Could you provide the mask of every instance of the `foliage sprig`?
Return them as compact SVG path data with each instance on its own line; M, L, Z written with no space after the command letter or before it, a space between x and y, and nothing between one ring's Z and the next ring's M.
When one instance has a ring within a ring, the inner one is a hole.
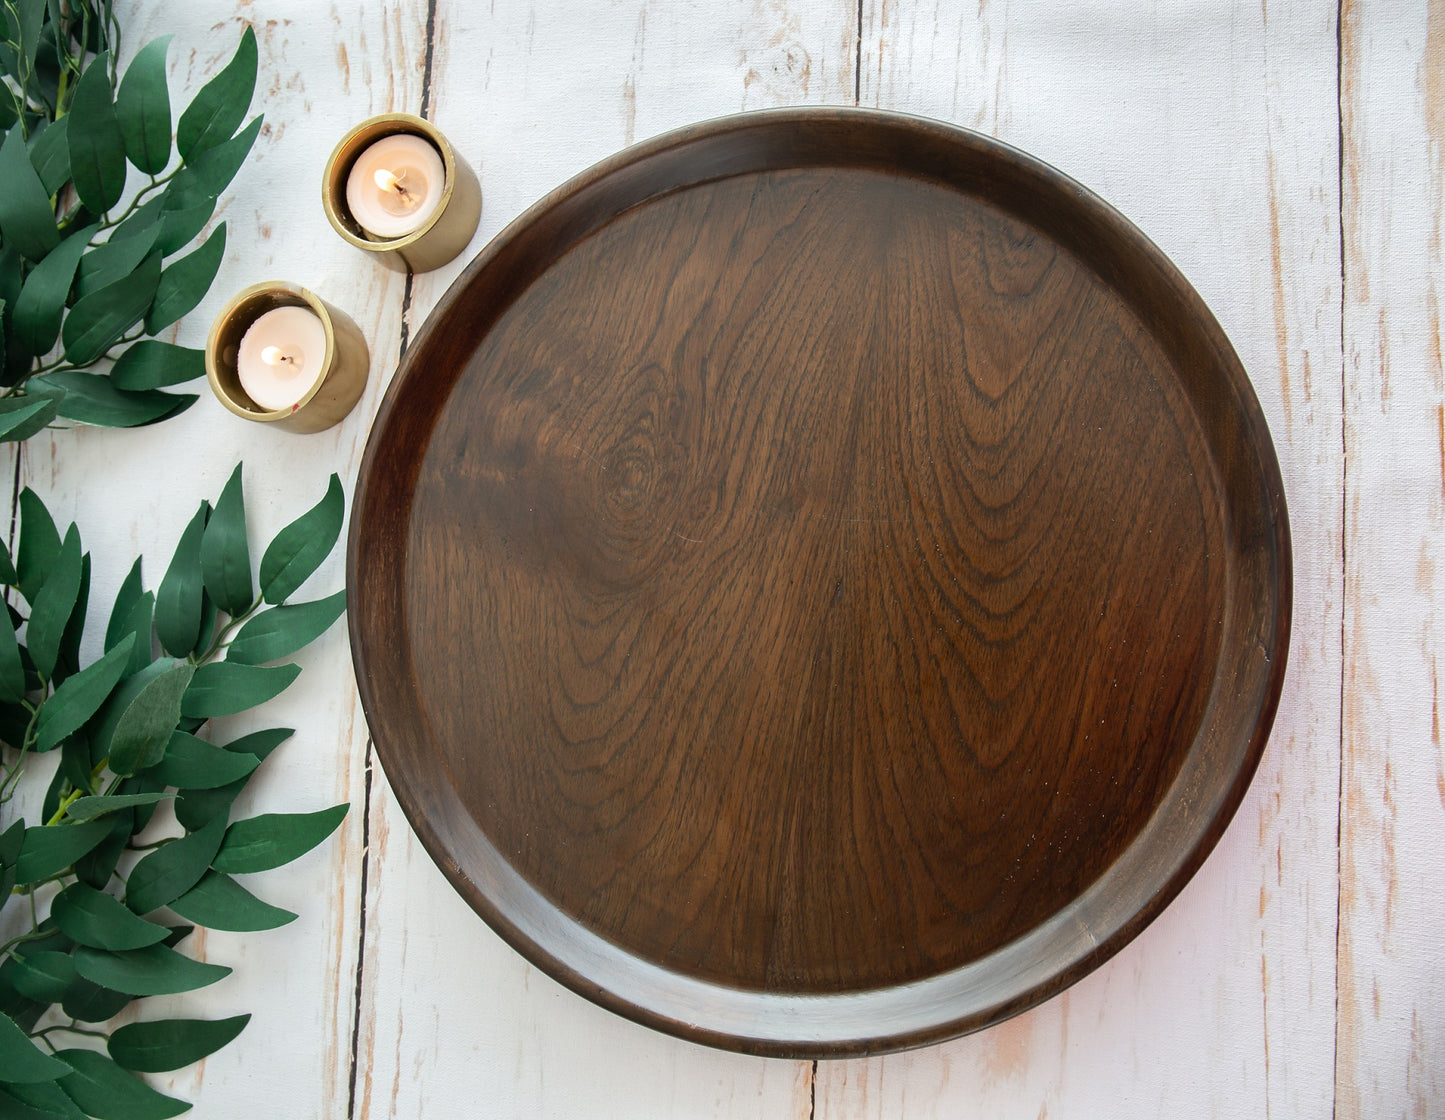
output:
M129 427L156 423L187 409L197 396L165 390L204 375L203 352L156 338L201 301L217 273L226 245L226 222L218 223L200 245L179 256L211 222L219 197L248 155L263 125L260 115L242 127L257 81L257 45L249 26L229 63L200 90L173 125L166 73L167 36L142 48L121 76L116 65L120 29L108 0L0 0L0 328L0 441L19 441L58 421Z
M294 604L290 598L333 550L344 518L341 487L334 474L324 498L270 541L254 575L239 465L214 504L203 502L184 531L156 591L146 591L137 559L110 609L99 657L82 662L92 563L74 523L62 534L42 501L29 489L20 494L21 521L14 555L0 543L0 580L12 600L0 622L0 810L38 801L39 815L0 827L0 1115L140 1119L174 1116L190 1106L156 1091L135 1074L173 1070L200 1059L236 1038L250 1016L211 1020L142 1019L110 1030L103 1025L138 999L199 989L229 974L230 968L193 959L178 948L196 925L243 932L274 928L297 917L256 897L234 877L278 868L314 848L338 826L348 807L231 819L232 806L259 765L293 733L284 727L258 731L219 745L204 738L209 719L254 709L289 687L301 670L284 660L327 630L345 610L345 592ZM46 784L27 789L28 799L14 796L22 780Z

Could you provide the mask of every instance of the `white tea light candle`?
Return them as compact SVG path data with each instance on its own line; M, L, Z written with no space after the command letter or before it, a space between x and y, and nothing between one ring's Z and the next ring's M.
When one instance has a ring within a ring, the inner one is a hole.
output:
M326 164L322 185L322 206L331 225L345 241L369 254L378 263L393 270L414 273L432 270L454 259L468 247L478 227L483 196L477 174L434 124L412 114L392 113L369 118L348 131L337 144Z
M237 377L246 394L260 407L269 411L292 408L304 397L323 372L326 358L325 330L320 318L308 308L283 305L258 316L242 337L236 360Z
M404 133L395 133L379 139L359 155L348 176L346 198L352 216L367 234L380 240L390 240L410 234L421 227L437 208L442 198L445 179L442 156L422 137Z

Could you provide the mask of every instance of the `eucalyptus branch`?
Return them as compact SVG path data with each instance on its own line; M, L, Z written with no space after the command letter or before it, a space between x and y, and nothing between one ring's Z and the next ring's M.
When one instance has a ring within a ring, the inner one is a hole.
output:
M62 536L42 501L29 489L20 494L17 556L27 558L13 579L16 602L33 615L36 598L45 595L49 630L25 624L7 611L0 624L0 696L29 713L22 748L60 751L62 777L53 790L26 800L53 806L37 826L18 821L0 832L0 863L13 885L8 895L27 898L30 928L0 947L0 966L23 959L27 944L68 954L79 932L133 947L139 931L157 948L146 964L166 980L192 987L209 966L160 945L170 941L150 914L164 907L212 927L261 931L293 917L244 892L202 890L220 876L281 866L317 845L337 828L349 807L231 820L233 805L256 766L291 733L273 728L218 746L200 738L207 720L261 705L291 684L299 668L275 664L334 625L344 606L344 592L299 605L287 601L336 546L344 516L340 484L334 474L323 499L270 541L256 570L250 546L239 465L214 503L202 503L183 534L157 593L144 591L138 560L109 613L105 652L91 664L74 665L74 647L62 658L59 637L91 615L81 575L84 553L77 529ZM41 1050L56 1051L55 1038L68 1033L108 1040L101 1060L112 1080L153 1069L157 1051L178 1069L229 1043L247 1020L134 1021L109 1030L58 1024L34 1029L48 1005L28 996L12 1019ZM155 805L171 799L180 833L143 842ZM97 969L134 967L131 949L108 951L85 939L87 961ZM43 674L60 682L26 694L33 666L53 663L66 671ZM94 998L95 973L88 973L54 1002ZM174 1115L178 1107L141 1081L124 1092L162 1098L151 1115ZM127 851L137 860L126 876L117 866ZM42 925L38 895L49 899L50 918ZM23 750L7 782L19 780ZM36 556L45 557L43 571L34 579ZM87 769L77 773L77 745ZM86 750L105 756L91 766Z
M8 309L0 349L12 387L0 400L13 398L31 376L87 371L106 378L119 348L160 333L201 302L213 282L224 253L224 229L218 229L168 267L162 283L149 244L131 261L108 234L137 216L168 259L200 235L219 196L236 173L258 132L254 127L241 130L256 88L257 52L254 32L247 27L233 59L198 92L177 118L172 114L164 49L143 48L127 65L123 82L117 64L123 28L109 4L0 0L0 10L41 20L40 35L54 41L59 70L54 90L35 73L22 48L6 54L4 66L16 72L0 75L24 136L65 120L64 143L34 146L35 165L6 172L16 182L0 182L0 197L7 197L5 240L24 249L17 266L19 283L33 301L21 321ZM126 427L146 425L184 410L196 397L168 389L200 375L195 351L165 340L147 353L147 374L161 388L141 389L74 381L47 389L55 410L42 420L9 424L0 440L18 440L67 422ZM102 339L136 321L142 325L102 351L46 360L57 339ZM28 276L61 252L64 266L50 275L105 277L94 289L56 282L25 287ZM98 225L97 234L80 247L64 237L79 222ZM6 28L25 27L24 40L34 49L30 26L11 15Z

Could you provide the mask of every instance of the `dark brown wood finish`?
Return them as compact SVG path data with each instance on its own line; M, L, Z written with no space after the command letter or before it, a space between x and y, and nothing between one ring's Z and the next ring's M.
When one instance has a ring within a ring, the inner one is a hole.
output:
M1290 607L1288 530L1277 464L1257 402L1223 333L1185 281L1134 227L1066 177L998 143L936 123L859 110L787 110L710 122L622 153L547 198L487 247L434 312L390 389L363 465L350 542L351 629L362 696L388 776L421 839L471 904L524 954L583 994L653 1026L717 1045L782 1056L856 1054L920 1044L994 1022L1056 992L1118 949L1174 896L1222 833L1262 752L1283 676Z

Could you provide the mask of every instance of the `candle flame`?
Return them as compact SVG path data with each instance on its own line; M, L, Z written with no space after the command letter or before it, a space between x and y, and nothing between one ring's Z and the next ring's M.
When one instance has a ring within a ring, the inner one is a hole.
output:
M280 347L272 346L267 346L262 351L261 356L263 361L269 365L277 366L291 362L291 360Z
M376 170L373 177L376 185L381 191L390 191L397 188L399 183L399 177L388 169L383 168Z

